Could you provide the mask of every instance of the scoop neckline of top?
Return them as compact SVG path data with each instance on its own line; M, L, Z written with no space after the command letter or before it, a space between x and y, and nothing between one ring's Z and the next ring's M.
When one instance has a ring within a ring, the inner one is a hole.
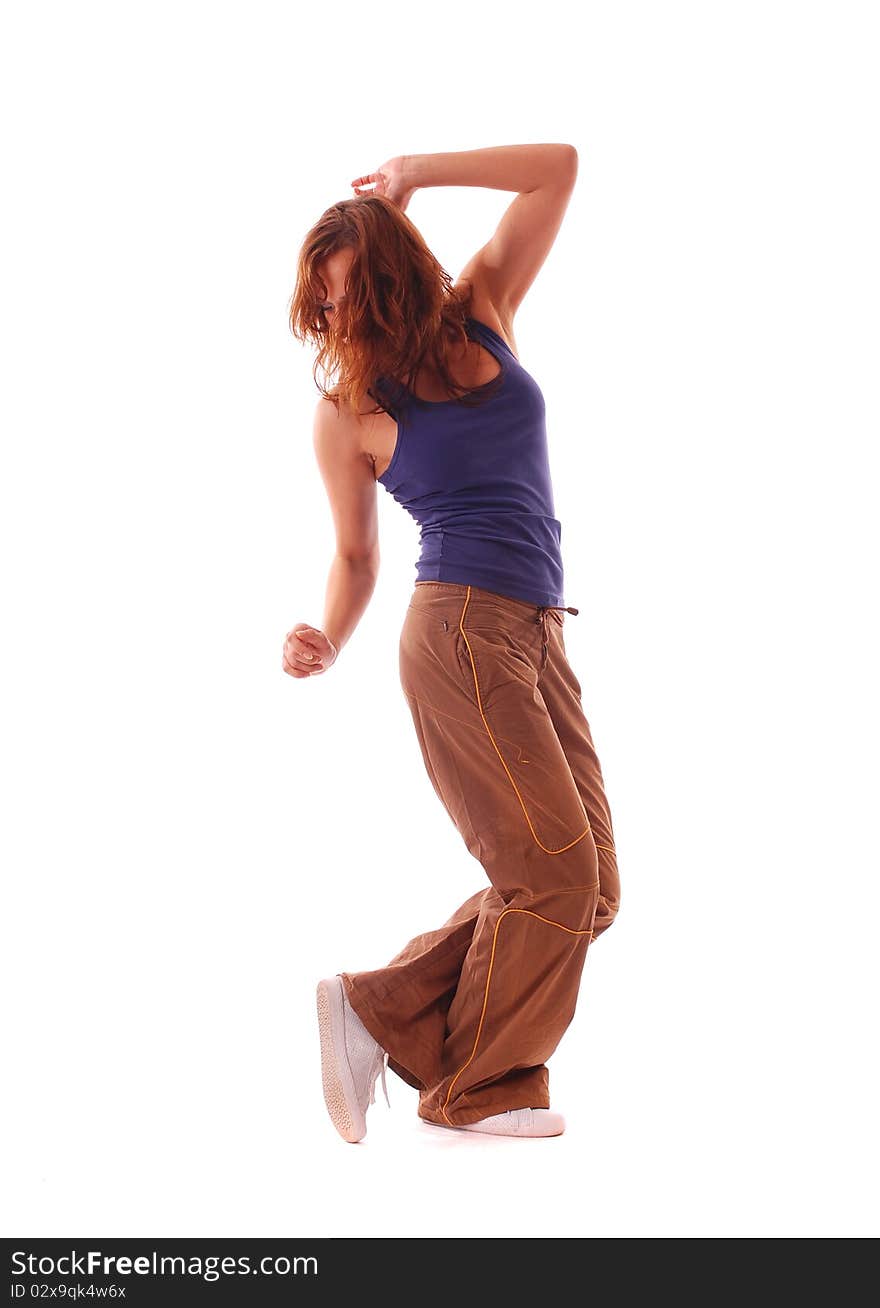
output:
M500 356L482 342L478 342L499 362L500 372L488 381L465 392L466 396L477 395L499 382L504 383L508 370L508 360L502 355ZM440 407L460 403L460 397L453 397L448 399L433 401L424 399L416 395L414 391L399 382L402 388L416 403L429 407ZM475 323L480 327L495 336L504 347L510 349L499 335L491 327L480 320L468 315L465 320L469 323Z

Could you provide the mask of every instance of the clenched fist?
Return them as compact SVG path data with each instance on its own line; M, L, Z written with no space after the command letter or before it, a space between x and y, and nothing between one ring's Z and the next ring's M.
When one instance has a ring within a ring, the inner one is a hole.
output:
M282 661L282 670L295 679L319 674L329 669L335 661L338 653L337 648L322 631L304 623L299 623L288 632L284 642Z

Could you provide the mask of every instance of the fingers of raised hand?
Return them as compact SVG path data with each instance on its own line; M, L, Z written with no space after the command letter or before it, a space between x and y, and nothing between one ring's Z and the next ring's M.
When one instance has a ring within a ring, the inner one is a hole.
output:
M370 194L384 189L384 179L381 172L373 172L373 173L354 179L351 184L356 193L361 194ZM373 186L368 186L371 182Z

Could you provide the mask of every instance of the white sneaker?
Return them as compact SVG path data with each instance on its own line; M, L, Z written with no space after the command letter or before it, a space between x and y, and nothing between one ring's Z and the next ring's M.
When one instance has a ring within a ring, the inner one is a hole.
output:
M389 1104L385 1074L386 1053L369 1033L348 1002L341 977L337 976L320 981L317 988L317 1005L321 1052L321 1065L324 1099L332 1121L340 1135L348 1142L357 1143L366 1135L365 1112L375 1100L375 1082L381 1071L383 1091Z
M562 1115L547 1109L520 1108L487 1117L476 1122L455 1127L457 1129L495 1135L530 1137L545 1137L561 1135L565 1128L565 1121Z

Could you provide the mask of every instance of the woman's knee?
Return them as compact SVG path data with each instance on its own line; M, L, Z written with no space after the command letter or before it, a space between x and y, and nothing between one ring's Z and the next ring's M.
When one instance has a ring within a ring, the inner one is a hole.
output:
M600 893L594 921L593 932L594 939L610 927L616 919L619 906L619 897Z

